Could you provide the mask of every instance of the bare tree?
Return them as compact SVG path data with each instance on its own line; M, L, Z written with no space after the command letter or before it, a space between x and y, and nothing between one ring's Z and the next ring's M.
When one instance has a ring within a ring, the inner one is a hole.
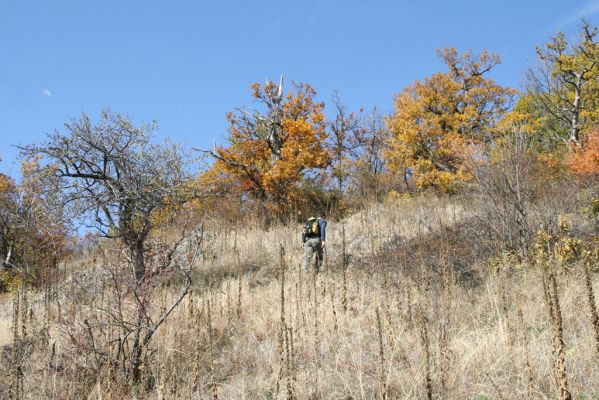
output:
M332 170L332 176L336 183L337 189L342 193L346 188L346 184L351 174L351 163L356 159L365 135L365 128L362 123L362 110L358 113L348 111L346 106L342 103L338 93L336 91L332 97L332 102L336 112L335 119L329 122L329 127L332 134L330 147L332 152L331 166Z
M335 109L335 118L328 123L331 134L330 147L332 153L331 166L331 174L338 190L343 192L349 190L353 190L359 193L361 197L371 194L378 195L386 162L383 154L388 145L390 134L385 123L383 116L375 106L367 114L362 108L357 112L349 111L342 102L337 92L332 97L332 102Z
M245 127L246 130L253 133L254 137L264 142L271 151L272 162L274 163L281 159L281 151L286 139L286 134L283 130L283 121L285 114L282 103L283 97L283 77L282 74L278 85L268 80L266 82L264 89L262 93L255 89L254 96L265 106L266 110L263 114L255 110L251 112L242 108L238 109L238 117L240 125ZM231 162L212 151L210 154L215 158L225 162Z
M521 131L518 127L514 127L512 131L507 133L499 144L493 145L489 153L478 153L471 162L472 168L485 212L480 215L494 238L505 244L506 248L523 256L527 254L529 244L533 233L529 213L538 182L534 177L535 168L534 143L529 135Z
M182 239L176 241L172 248L164 250L165 258L160 262L147 263L150 235L156 227L153 216L157 210L185 201L186 196L182 196L182 187L188 177L185 168L185 157L178 146L170 144L154 145L151 141L156 124L136 126L127 118L105 110L95 126L85 114L65 125L66 134L56 133L50 135L44 144L21 147L22 155L28 157L43 156L47 163L46 170L51 171L54 190L62 193L63 203L84 225L95 229L106 238L116 239L125 246L128 262L132 267L132 281L131 290L137 304L136 319L125 338L132 338L131 353L127 360L131 367L129 371L131 379L136 383L139 379L143 349L147 346L156 330L165 318L187 293L191 282L189 272L192 265L181 266L174 263L173 256ZM178 269L185 277L184 288L170 309L155 321L148 317L148 308L153 278L172 268Z
M360 153L358 159L358 175L362 182L362 191L373 192L378 196L381 190L381 179L385 172L386 162L384 151L388 148L390 132L385 123L384 117L376 107L373 107L370 113L363 118L363 133L360 137ZM407 174L407 169L403 173L407 191L409 189Z

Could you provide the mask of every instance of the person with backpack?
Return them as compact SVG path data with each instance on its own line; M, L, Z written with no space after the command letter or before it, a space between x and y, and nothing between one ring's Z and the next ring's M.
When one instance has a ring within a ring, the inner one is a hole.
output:
M314 253L316 253L316 258L315 273L318 273L321 267L323 260L323 250L325 246L326 236L326 229L327 223L324 212L320 211L317 215L317 218L309 218L304 227L302 234L302 246L304 249L304 270L309 271L312 258Z

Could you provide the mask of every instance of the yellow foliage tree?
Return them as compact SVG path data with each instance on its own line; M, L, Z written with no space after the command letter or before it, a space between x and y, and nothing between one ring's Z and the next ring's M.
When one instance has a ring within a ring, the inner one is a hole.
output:
M537 48L538 69L528 71L528 82L525 113L535 117L543 116L544 121L542 134L557 142L563 142L578 146L584 145L584 135L599 122L599 43L597 43L597 28L585 22L581 28L578 41L571 43L567 41L564 34L560 32L553 37L542 47Z
M472 151L473 145L487 141L493 138L495 134L494 128L498 120L508 109L516 91L499 85L486 76L500 61L497 55L484 51L479 55L474 55L470 52L459 55L456 49L448 48L437 52L450 70L447 72L437 73L422 81L416 81L395 97L395 113L386 121L392 133L390 147L387 152L390 170L412 169L415 184L420 188L434 187L444 191L453 191L457 183L470 178L470 174L464 162L464 156Z
M240 192L250 195L267 207L268 211L278 216L282 216L288 207L302 201L299 189L306 172L325 168L330 160L330 153L326 148L327 133L322 104L315 101L316 92L309 84L293 83L293 90L283 95L282 84L267 82L263 87L256 83L252 85L253 97L263 105L264 110L250 112L243 109L226 117L230 125L227 146L217 147L209 153L216 159L212 175L235 185Z

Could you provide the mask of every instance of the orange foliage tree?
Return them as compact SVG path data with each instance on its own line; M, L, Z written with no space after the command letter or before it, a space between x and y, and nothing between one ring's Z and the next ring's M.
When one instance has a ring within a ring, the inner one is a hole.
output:
M419 187L435 187L445 191L453 191L457 182L471 178L463 157L470 152L474 144L482 143L493 138L495 125L502 115L509 109L515 90L498 85L486 75L501 61L497 55L484 51L479 55L474 55L470 52L459 55L456 49L448 48L437 52L450 71L435 74L422 81L417 81L397 95L395 99L395 113L386 121L392 134L390 146L387 155L390 169L397 171L408 168L412 170L415 184Z
M211 176L233 186L240 192L250 196L266 207L269 212L279 217L285 216L285 210L302 203L301 184L310 172L315 176L328 165L331 157L326 147L326 124L323 111L323 104L315 101L316 92L309 84L293 83L293 89L283 96L282 82L278 85L272 82L268 82L263 86L256 83L252 85L253 96L264 109L250 111L243 109L227 115L227 119L230 125L226 146L217 147L209 153L216 159Z
M576 174L582 177L595 177L599 176L599 131L596 128L587 134L584 140L583 145L577 148L570 154L569 165L571 170Z

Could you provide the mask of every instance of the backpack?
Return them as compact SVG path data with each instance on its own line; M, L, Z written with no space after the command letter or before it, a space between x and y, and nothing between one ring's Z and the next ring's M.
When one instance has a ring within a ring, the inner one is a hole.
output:
M320 237L320 226L318 223L318 219L312 217L307 220L307 221L304 228L304 235L307 237Z

